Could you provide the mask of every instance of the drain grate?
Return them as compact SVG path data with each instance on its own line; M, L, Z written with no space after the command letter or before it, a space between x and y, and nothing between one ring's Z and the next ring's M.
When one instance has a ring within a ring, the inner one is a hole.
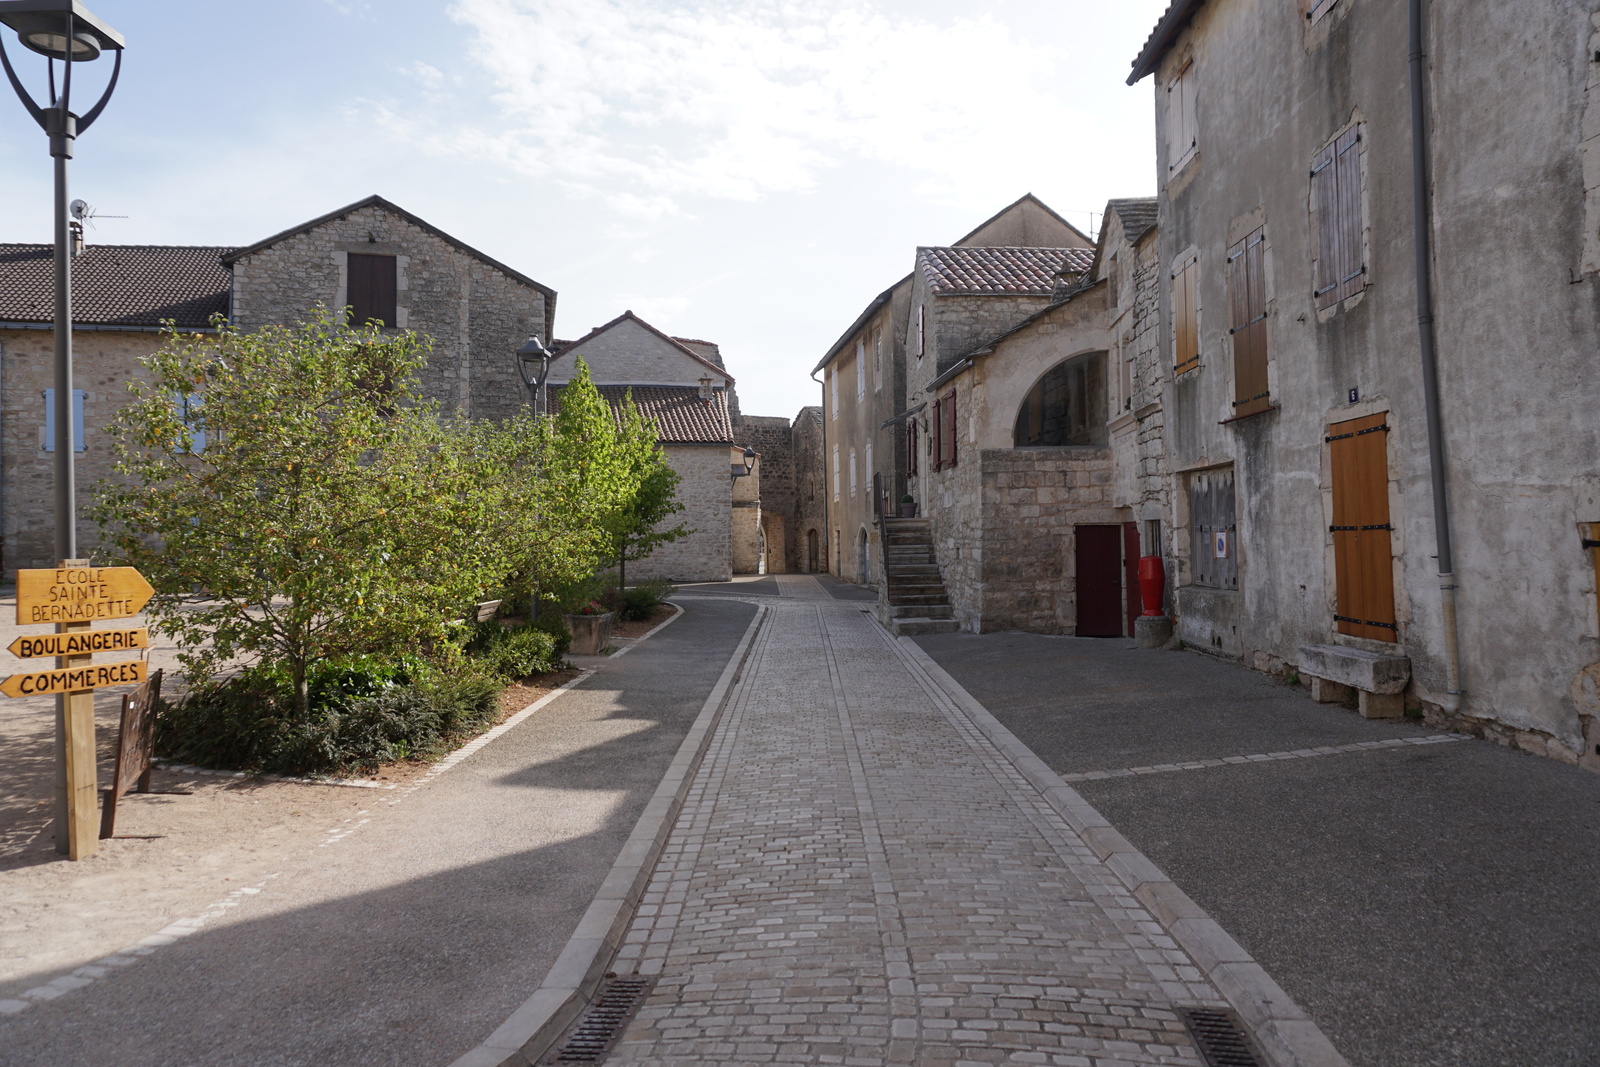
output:
M605 1058L630 1018L648 995L655 982L655 977L609 974L606 982L563 1044L548 1062L553 1064L568 1063L599 1063Z
M1175 1010L1187 1027L1208 1067L1261 1067L1261 1062L1256 1056L1238 1017L1234 1012L1225 1009L1194 1007L1180 1007Z

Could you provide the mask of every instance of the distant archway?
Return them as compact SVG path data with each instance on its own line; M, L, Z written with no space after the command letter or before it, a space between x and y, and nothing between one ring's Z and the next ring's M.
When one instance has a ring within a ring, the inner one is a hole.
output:
M817 573L821 570L820 553L820 537L818 531L814 528L807 531L806 538L806 554L805 569L806 573Z
M1107 442L1107 409L1106 353L1092 352L1067 359L1047 371L1030 390L1019 407L1014 430L1014 447L1067 446L1104 446Z

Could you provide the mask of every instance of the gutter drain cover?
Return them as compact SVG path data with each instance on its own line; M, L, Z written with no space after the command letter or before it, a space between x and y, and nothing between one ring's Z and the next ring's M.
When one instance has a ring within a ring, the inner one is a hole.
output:
M1188 1029L1208 1067L1262 1067L1262 1062L1257 1057L1237 1015L1230 1010L1198 1007L1178 1007L1174 1009Z
M654 976L630 975L611 975L561 1047L548 1062L553 1064L572 1063L598 1063L604 1060L629 1020L648 995L655 983Z

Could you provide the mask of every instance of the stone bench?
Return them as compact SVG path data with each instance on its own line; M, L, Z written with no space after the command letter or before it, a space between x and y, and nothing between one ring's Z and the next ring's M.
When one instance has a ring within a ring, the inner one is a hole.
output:
M1318 644L1300 647L1298 670L1310 679L1313 699L1325 703L1342 703L1348 700L1353 689L1358 693L1360 715L1369 718L1398 718L1404 715L1404 691L1411 677L1409 657L1401 655L1387 655L1339 645Z

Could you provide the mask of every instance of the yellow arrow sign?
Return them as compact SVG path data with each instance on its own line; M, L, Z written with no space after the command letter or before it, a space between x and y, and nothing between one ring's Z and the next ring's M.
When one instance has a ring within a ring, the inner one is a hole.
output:
M147 677L148 666L142 659L108 664L66 668L14 674L0 681L0 693L8 697L23 697L56 694L120 685L142 683Z
M22 625L77 622L134 617L152 597L154 589L133 567L58 567L46 569L25 569L17 571L17 623Z
M18 658L55 657L135 650L149 648L149 629L140 627L135 629L107 630L94 630L19 636L6 649Z

